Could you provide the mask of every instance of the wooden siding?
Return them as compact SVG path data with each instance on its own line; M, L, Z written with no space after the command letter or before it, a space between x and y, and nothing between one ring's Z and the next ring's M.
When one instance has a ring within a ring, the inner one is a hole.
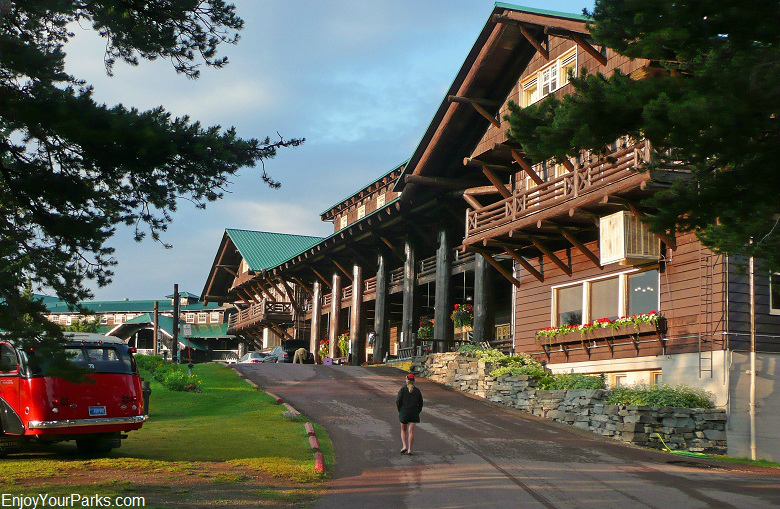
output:
M664 271L660 275L660 305L658 311L667 318L669 326L668 332L667 353L698 352L698 337L699 329L715 339L714 343L705 343L705 349L724 347L721 340L725 325L724 258L714 255L702 247L693 233L677 236L678 248L676 252L667 251L667 256L671 255ZM552 286L574 283L591 278L624 272L631 268L612 263L601 270L576 249L572 248L556 252L560 260L570 261L573 275L569 277L545 258L543 262L544 282L540 282L519 266L517 268L521 283L516 302L515 347L517 352L542 353L542 348L535 338L537 330L551 326ZM635 346L616 339L614 358L643 355L658 355L663 352L658 342L640 343L638 355ZM587 352L582 347L571 347L568 360L563 352L551 351L551 362L571 362L588 360ZM710 263L710 312L705 314L703 305L707 300L704 296L703 276L707 272L702 268L705 263ZM590 360L608 359L613 357L607 346L591 349ZM598 256L598 241L592 241L585 244ZM533 266L538 266L538 260L531 260Z
M491 125L487 130L473 152L471 157L476 157L493 148L496 143L502 143L506 141L506 133L510 124L502 118L509 113L508 104L510 100L519 103L520 83L549 63L562 55L576 45L572 40L554 36L549 36L549 49L550 61L545 60L537 51L517 80L515 85L499 110L500 129ZM603 67L589 54L578 47L577 52L577 72L580 76L583 66L590 75L599 72L607 76L611 75L615 69L620 69L623 73L629 74L646 65L646 60L632 60L609 49L606 50L607 62ZM567 94L572 93L573 87L568 84L555 91L556 97L560 98Z
M334 232L341 230L341 219L345 214L347 218L347 226L354 223L358 220L358 209L365 204L365 216L377 210L377 200L380 194L385 194L385 204L397 198L400 193L391 192L394 182L379 189L367 197L360 201L355 203L346 209L334 216Z
M728 287L729 347L736 350L750 350L750 303L748 265L748 258L738 257L731 257L728 263ZM754 272L755 296L756 350L760 352L780 352L780 315L771 315L769 307L769 272L757 260Z

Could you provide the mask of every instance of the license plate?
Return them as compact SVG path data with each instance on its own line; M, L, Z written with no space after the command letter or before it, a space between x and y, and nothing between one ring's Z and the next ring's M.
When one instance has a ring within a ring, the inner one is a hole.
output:
M104 406L90 406L89 409L89 416L91 417L95 417L106 416L106 407Z

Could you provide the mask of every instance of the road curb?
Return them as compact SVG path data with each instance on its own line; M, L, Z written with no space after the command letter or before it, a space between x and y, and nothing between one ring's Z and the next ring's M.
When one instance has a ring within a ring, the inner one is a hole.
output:
M300 415L300 412L299 412L293 407L288 403L287 404L286 402L281 404L288 409L288 411L297 416Z
M312 436L316 435L316 433L311 422L306 422L305 425L304 424L307 435Z
M277 404L282 404L283 402L282 398L271 392L267 391L265 391L266 393L267 394L275 400Z

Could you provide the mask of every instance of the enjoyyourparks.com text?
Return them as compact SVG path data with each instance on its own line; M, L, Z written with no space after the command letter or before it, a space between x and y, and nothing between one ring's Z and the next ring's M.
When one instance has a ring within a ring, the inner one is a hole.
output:
M0 495L0 508L25 509L64 508L132 508L145 507L145 498L140 496L106 496L97 494L91 495L75 494L63 495L51 495L43 493L34 495L14 495L5 493Z

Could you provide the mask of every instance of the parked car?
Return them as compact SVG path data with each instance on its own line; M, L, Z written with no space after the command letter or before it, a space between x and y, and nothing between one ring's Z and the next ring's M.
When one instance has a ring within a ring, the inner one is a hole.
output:
M303 362L307 364L314 364L314 357L313 353L309 351L310 345L308 340L288 340L283 342L281 347L276 347L282 349L282 354L280 362L293 363L295 351L300 348L304 348L308 351L307 357Z
M242 364L247 363L259 363L264 362L264 359L268 357L268 354L263 352L248 352L241 357L236 363Z
M133 355L136 351L119 338L103 336L98 334L73 333L66 335L67 341L65 348L71 362L85 370L88 381L81 383L71 382L52 375L49 369L51 362L47 359L35 358L35 349L22 349L20 344L12 338L0 335L0 457L26 443L47 443L75 441L79 449L85 452L105 452L120 446L127 433L141 428L146 419L141 382Z

